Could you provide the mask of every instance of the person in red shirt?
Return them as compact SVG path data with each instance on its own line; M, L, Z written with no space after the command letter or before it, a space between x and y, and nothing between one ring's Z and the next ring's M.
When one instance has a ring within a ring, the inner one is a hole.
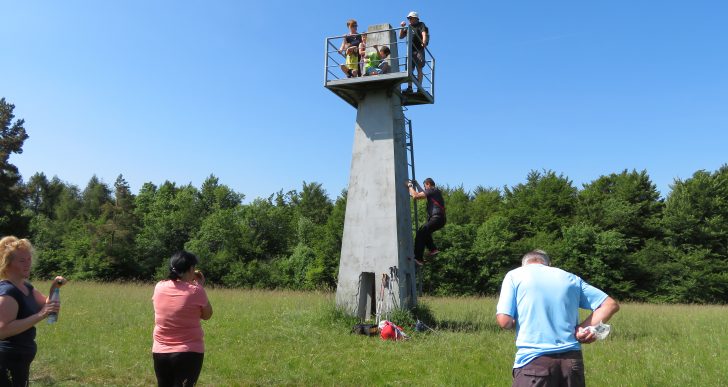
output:
M171 256L168 279L157 282L152 299L155 313L155 327L153 333L153 345L152 349L155 372L159 386L195 386L201 370L205 351L201 321L210 319L213 311L204 288L205 276L195 268L199 261L195 255L184 250Z

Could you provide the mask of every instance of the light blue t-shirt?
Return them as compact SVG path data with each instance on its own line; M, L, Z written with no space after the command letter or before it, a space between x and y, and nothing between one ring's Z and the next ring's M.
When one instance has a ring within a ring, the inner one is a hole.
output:
M575 336L575 330L579 322L578 308L596 310L608 297L606 293L590 285L577 276L560 269L539 264L530 264L508 272L504 279L497 308L497 313L509 315L516 320L516 341L517 351L513 368L521 368L537 357L546 354L580 350L580 345Z

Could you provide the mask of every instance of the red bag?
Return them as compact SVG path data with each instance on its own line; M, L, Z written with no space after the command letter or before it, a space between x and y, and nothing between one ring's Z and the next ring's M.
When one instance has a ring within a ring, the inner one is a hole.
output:
M380 329L380 336L382 340L401 340L408 339L408 336L403 332L402 328L394 324L387 320L384 320L379 323Z

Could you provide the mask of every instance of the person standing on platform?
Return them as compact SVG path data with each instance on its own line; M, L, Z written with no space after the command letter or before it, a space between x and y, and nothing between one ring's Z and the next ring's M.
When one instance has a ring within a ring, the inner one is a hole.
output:
M433 178L428 178L424 180L424 191L418 192L415 188L413 182L408 181L408 187L410 195L414 200L427 200L427 205L426 209L427 215L427 221L417 230L415 238L415 262L420 265L424 264L423 258L425 247L429 250L428 256L433 256L440 253L433 241L432 234L436 231L444 227L446 223L446 218L445 203L441 192L436 186Z
M360 49L360 45L366 41L363 35L357 32L358 24L356 20L351 19L346 22L350 32L346 34L339 49L339 53L345 56L345 64L340 65L342 71L346 74L348 78L361 76L360 61L361 63Z
M496 312L496 321L502 329L515 329L517 351L512 372L514 387L527 386L553 387L558 386L585 386L584 364L580 344L589 344L597 339L594 328L609 320L619 309L618 303L602 291L590 285L574 274L550 266L552 259L542 250L533 250L522 257L522 266L507 273L503 281ZM579 308L591 310L591 314L578 324Z
M407 16L408 21L412 31L412 39L411 43L412 51L412 59L414 66L417 71L417 79L420 86L422 86L423 76L423 68L426 61L426 55L425 48L428 46L430 37L429 30L425 23L420 21L418 13L412 10ZM402 28L399 34L399 38L402 39L407 36L407 28ZM408 81L408 87L405 91L405 93L412 93L412 83ZM407 24L405 21L401 22L401 27L405 27Z

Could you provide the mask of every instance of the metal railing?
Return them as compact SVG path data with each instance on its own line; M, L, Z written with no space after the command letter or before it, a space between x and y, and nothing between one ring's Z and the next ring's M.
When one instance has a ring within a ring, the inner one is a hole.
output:
M410 26L359 33L363 35L383 34L387 35L394 30L394 39L378 45L389 47L391 54L386 60L390 66L390 73L400 73L408 76L420 90L424 90L434 96L435 72L435 59L426 46L424 50L425 58L422 70L422 81L420 85L415 74L415 64L412 58L412 30ZM346 55L341 48L347 35L328 37L325 42L325 56L324 79L326 86L329 82L347 79L347 75L342 68L346 66ZM365 79L369 77L373 80L377 75L363 75L365 63L365 58L361 57L357 65L359 69L359 77ZM406 37L401 40L397 38L403 28L407 30ZM367 45L366 50L367 54L374 50L373 45Z
M414 79L414 82L418 89L422 89L427 90L430 94L434 96L434 85L435 83L434 78L435 60L427 47L424 47L424 62L421 70L422 72L422 84L419 83L414 76L414 72L415 64L413 60L413 44L411 44L413 37L413 29L409 26L402 28L407 28L406 40L407 42L407 71L410 77Z

